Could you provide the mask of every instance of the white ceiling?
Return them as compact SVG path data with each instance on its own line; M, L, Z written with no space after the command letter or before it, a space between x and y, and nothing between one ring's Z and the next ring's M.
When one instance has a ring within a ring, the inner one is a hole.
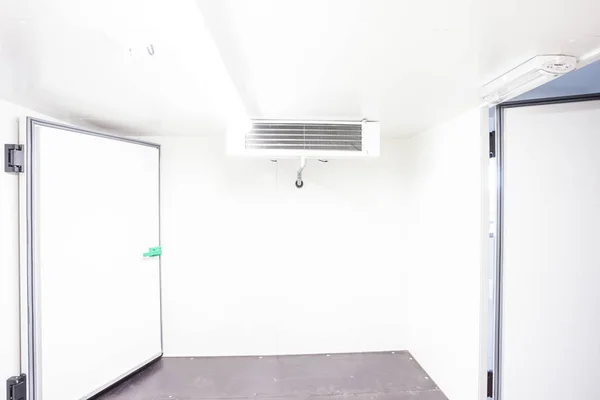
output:
M244 107L250 117L306 119L380 119L384 135L408 136L478 104L479 87L483 84L538 53L565 53L582 56L600 47L600 1L596 0L451 0L196 0L13 0L0 0L0 96L59 118L126 133L149 134L209 134L222 132L229 124L242 118ZM154 46L154 55L149 55L146 46Z
M131 134L205 134L222 130L224 122L244 115L244 108L226 71L211 36L205 28L197 5L191 0L2 0L0 21L0 94L9 100L69 121L82 121L100 128ZM147 45L152 45L154 55L149 54Z

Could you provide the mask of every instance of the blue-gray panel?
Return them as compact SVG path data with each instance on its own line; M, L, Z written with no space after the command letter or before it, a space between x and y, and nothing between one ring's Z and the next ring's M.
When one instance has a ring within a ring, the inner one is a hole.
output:
M515 101L535 99L541 99L566 96L582 95L587 94L600 93L600 61L597 61L580 69L576 70L549 82L537 88L523 94L510 101Z

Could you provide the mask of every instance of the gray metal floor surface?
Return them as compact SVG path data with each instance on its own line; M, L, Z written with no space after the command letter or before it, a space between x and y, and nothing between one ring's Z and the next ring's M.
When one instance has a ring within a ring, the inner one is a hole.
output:
M103 400L208 400L223 399L284 400L323 399L384 400L448 400L408 351L393 352L315 355L248 357L225 357L163 358L96 398Z

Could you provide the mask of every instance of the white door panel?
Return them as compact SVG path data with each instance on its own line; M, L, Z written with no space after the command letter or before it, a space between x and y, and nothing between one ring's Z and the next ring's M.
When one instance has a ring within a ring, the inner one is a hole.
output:
M57 400L86 398L125 374L161 354L160 285L159 257L145 259L142 254L159 243L159 148L60 128L34 124L33 137L33 177L34 266L37 303L36 367L37 400Z
M504 111L504 194L502 368L502 400L521 400L600 399L600 370L596 367L600 356L600 294L600 258L597 253L600 242L600 122L600 100L572 103L509 108Z

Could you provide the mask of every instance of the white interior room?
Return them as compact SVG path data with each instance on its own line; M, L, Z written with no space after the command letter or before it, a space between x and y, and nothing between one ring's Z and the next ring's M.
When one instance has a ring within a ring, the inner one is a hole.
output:
M599 297L592 288L600 269L592 254L600 192L594 174L600 105L600 2L595 0L505 1L501 4L480 0L414 2L385 0L145 0L2 0L0 19L0 131L6 171L0 173L0 379L7 379L7 400L304 399L311 397L392 400L551 400L600 397L600 374L596 371ZM308 150L273 148L251 148L261 124L301 124L304 131L332 124L361 130L361 147Z

